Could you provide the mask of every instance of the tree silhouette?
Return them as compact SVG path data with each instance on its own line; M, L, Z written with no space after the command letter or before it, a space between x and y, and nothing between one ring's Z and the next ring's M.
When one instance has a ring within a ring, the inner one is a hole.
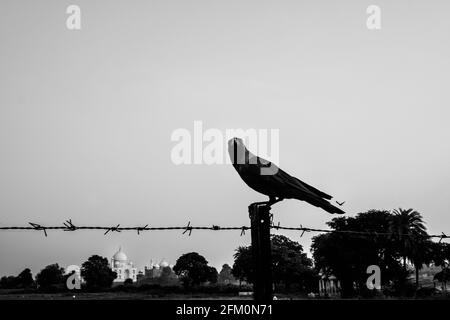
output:
M366 282L367 278L366 268L371 265L379 265L382 275L382 284L397 283L399 287L403 286L406 280L407 274L401 270L400 255L397 243L383 235L390 231L392 214L385 210L370 210L370 211L358 214L354 217L341 217L332 219L328 224L333 230L340 231L373 232L373 236L368 237L350 233L326 233L313 237L312 250L316 268L328 275L333 274L340 280L343 298L355 295L355 284L358 291L362 293L367 292Z
M18 276L5 276L0 279L0 288L8 289L19 288L30 288L34 286L35 282L32 275L31 271L29 268L25 268Z
M208 266L208 261L202 256L196 252L192 252L190 253L186 253L179 257L173 269L174 272L180 277L182 282L185 287L191 287L206 282L206 281L215 282L217 281L217 269Z
M17 282L17 278L13 276L3 276L0 280L0 288L5 289L9 289L16 288Z
M291 284L295 284L307 290L315 286L316 275L312 268L312 262L303 252L303 248L299 243L295 242L284 236L280 235L271 235L272 264L272 270L274 285L284 284L285 289L289 289ZM253 266L251 246L246 247L238 247L234 255L234 262L232 272L235 277L241 281L253 282L254 273Z
M167 266L162 268L161 274L159 278L159 283L162 285L167 285L176 283L177 279L175 274L171 267Z
M450 271L449 267L450 257L450 244L446 243L438 243L432 243L432 248L431 252L433 261L435 265L441 267L441 271L434 275L434 279L442 283L443 288L446 293L447 287L447 282L450 281Z
M443 269L442 270L434 275L434 280L436 280L442 283L442 288L444 292L447 292L447 282L450 281L450 270L448 267Z
M16 279L18 287L27 288L32 287L34 284L34 282L32 274L30 269L29 268L25 268L17 277Z
M228 284L234 281L235 279L232 273L232 269L228 264L224 264L222 267L222 269L219 274L218 277L218 282L221 284Z
M282 235L273 235L271 239L272 256L273 266L272 271L274 283L278 285L282 283L286 289L290 289L291 284L297 284L302 288L306 289L307 284L311 283L311 277L314 277L311 267L312 267L312 262L303 251L302 245Z
M112 284L113 280L117 278L117 273L112 271L110 267L106 258L96 255L92 255L87 261L82 264L81 272L81 276L86 282L86 288L92 289L109 288Z
M424 264L429 265L433 260L433 241L426 239L422 239L420 240L416 240L414 247L412 247L409 257L411 261L415 268L415 278L416 288L420 287L419 286L419 272Z
M234 259L234 263L232 268L232 272L233 276L237 278L240 282L245 281L250 282L248 283L253 283L254 279L254 270L252 256L251 246L241 246L236 249L234 256L233 254Z
M216 268L211 266L208 266L207 274L207 281L213 284L217 283L218 277L218 273Z
M47 266L38 273L36 277L36 281L40 289L49 289L57 287L63 286L64 282L64 269L60 267L57 263Z
M414 264L416 271L416 285L418 285L418 273L423 263L427 261L426 255L421 253L421 251L426 250L425 245L428 238L425 225L421 214L411 208L406 210L401 208L394 210L390 222L390 232L392 232L392 238L398 245L402 256L404 269L406 270L407 266L407 260L410 260Z

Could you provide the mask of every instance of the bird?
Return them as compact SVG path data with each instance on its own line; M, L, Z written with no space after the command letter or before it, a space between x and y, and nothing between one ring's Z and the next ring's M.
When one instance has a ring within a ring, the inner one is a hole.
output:
M290 175L269 161L255 155L247 149L242 139L234 137L228 141L228 151L233 166L243 181L252 189L269 197L269 205L287 199L295 199L306 202L317 207L319 207L331 214L344 214L344 211L327 201L332 199L332 196Z
M340 206L344 205L345 203L345 201L341 202L336 201L336 203Z

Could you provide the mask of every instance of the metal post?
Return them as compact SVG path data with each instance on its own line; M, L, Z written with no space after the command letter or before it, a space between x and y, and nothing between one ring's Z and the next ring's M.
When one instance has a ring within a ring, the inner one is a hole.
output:
M253 260L254 275L253 292L255 301L268 301L272 300L272 272L271 259L270 222L270 205L258 203L254 203L249 206L249 214L251 222L251 240Z

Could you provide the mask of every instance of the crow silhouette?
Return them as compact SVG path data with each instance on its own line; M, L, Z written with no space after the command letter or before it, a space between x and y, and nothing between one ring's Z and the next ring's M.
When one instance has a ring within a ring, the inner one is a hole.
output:
M344 205L345 203L345 201L341 202L336 201L336 203L340 206Z
M279 168L274 164L249 152L240 138L231 138L228 143L228 149L231 161L234 167L242 179L249 187L262 194L269 196L269 203L275 203L284 199L295 199L300 200L321 208L330 213L344 214L344 211L334 206L327 201L333 197L325 193L288 174Z

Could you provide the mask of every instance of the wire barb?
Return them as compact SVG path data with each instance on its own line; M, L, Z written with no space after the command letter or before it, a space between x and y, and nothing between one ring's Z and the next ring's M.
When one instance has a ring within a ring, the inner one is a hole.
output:
M182 233L185 234L188 230L189 232L188 236L191 236L192 231L193 227L191 226L190 225L190 220L185 228L184 232Z
M71 219L67 220L63 223L65 227L64 231L76 231L77 229L77 227L73 224Z
M42 226L39 224L29 222L30 225L36 230L43 230L45 235L46 238L47 236L46 228L43 226Z
M140 235L140 231L149 230L147 229L148 225L147 223L144 227L136 227L137 233L139 235Z
M299 230L303 231L302 232L300 236L300 238L303 237L304 233L307 231L305 227L304 229L302 225L301 224Z
M108 229L107 230L104 234L105 236L108 232L112 231L110 232L121 232L121 230L119 228L120 224L116 225L118 226L112 227L111 227Z

